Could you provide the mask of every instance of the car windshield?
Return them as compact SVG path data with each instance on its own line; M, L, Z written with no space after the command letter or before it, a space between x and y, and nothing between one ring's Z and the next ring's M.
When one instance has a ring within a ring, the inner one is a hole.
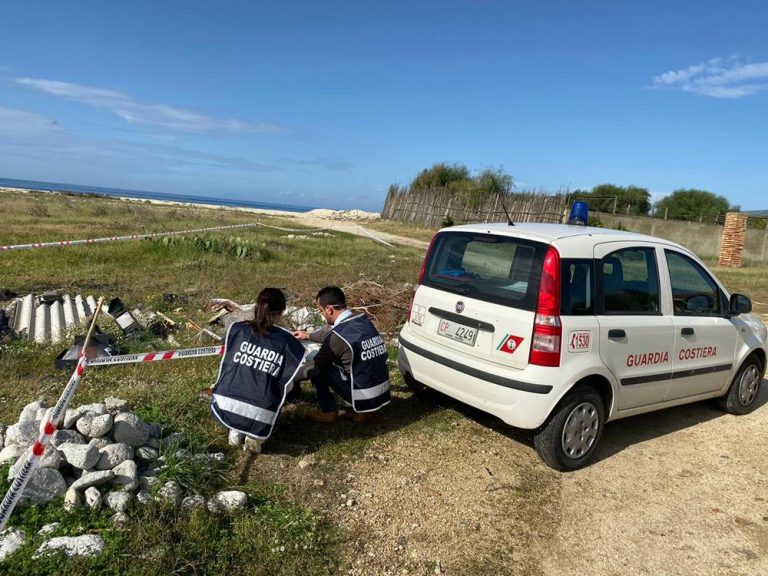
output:
M426 274L423 283L429 286L486 301L532 311L535 307L542 264L547 248L547 244L509 237L465 232L450 233L446 232L439 235L427 260Z

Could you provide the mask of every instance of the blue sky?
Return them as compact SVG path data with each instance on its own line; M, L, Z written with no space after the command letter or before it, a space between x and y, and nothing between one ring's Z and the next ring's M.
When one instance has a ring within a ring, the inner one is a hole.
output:
M521 188L588 188L601 183L644 186L658 199L678 188L703 188L747 209L768 209L768 3L760 1L496 1L280 2L234 1L4 1L0 9L0 177L39 180L317 206L380 209L390 183L408 184L418 171L437 162L461 162L474 171L502 166Z

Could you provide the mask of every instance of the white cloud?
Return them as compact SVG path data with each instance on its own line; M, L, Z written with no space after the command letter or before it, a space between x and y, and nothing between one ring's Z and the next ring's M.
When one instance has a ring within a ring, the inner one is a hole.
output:
M736 99L756 94L768 90L768 62L743 63L737 57L727 59L717 58L680 70L666 72L653 78L654 87L676 89L705 96Z
M33 89L58 97L107 110L129 123L178 132L211 134L216 133L234 134L251 133L271 133L285 131L275 124L261 123L255 124L236 119L210 117L194 111L161 104L150 104L138 102L128 95L119 91L52 80L27 78L14 78L14 82L22 86Z
M19 133L26 133L38 136L61 131L60 126L53 120L45 116L39 114L17 109L8 108L0 105L0 135L10 136L12 137Z

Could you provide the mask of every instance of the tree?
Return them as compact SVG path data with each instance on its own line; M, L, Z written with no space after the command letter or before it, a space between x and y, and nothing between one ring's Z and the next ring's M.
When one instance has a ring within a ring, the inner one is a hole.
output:
M573 194L574 198L586 200L592 210L600 212L614 212L614 206L617 213L635 215L647 215L651 209L650 194L646 188L635 186L622 187L614 184L602 184L592 188L589 192L578 190Z
M431 168L422 170L414 179L411 184L411 189L445 188L453 183L470 180L470 173L468 168L462 164L455 164L451 165L444 163L436 163Z
M731 206L726 198L705 190L693 189L678 189L670 195L663 198L655 204L655 210L658 216L666 215L666 218L693 221L705 221L713 222L716 217L726 212L739 210L739 206Z

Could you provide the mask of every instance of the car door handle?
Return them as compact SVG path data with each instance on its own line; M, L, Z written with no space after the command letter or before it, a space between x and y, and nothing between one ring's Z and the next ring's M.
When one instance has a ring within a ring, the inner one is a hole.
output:
M621 329L610 329L608 332L608 338L615 339L621 338L625 338L626 334L625 330Z
M695 332L693 328L687 327L681 329L681 335L684 336L693 336Z

